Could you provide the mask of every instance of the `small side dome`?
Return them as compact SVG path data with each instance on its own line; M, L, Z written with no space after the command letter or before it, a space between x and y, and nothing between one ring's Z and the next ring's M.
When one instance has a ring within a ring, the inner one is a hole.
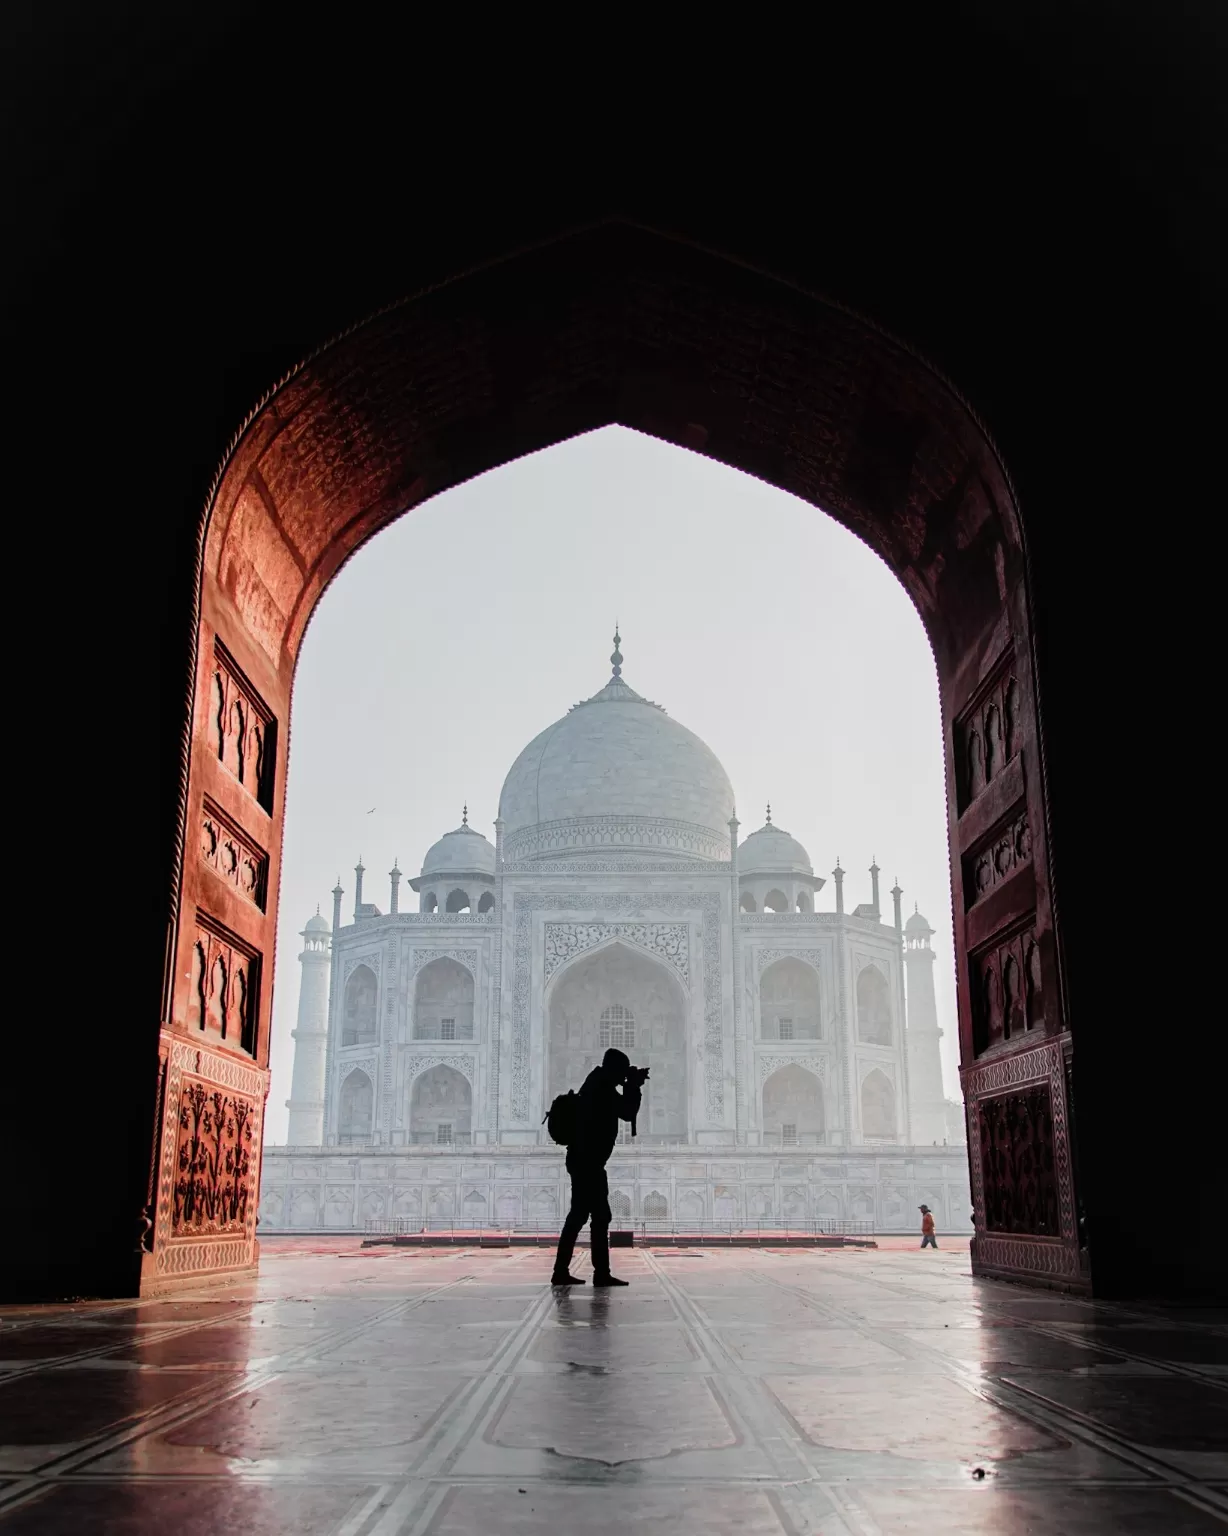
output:
M442 875L485 875L493 878L495 871L495 848L483 835L468 825L466 808L462 825L446 834L429 849L424 859L419 880Z
M327 935L331 933L331 925L318 912L308 919L303 931L303 935L318 934Z
M931 937L935 931L924 916L915 907L914 914L907 919L904 929L906 937L919 939Z
M763 827L748 836L738 847L738 876L765 874L813 877L813 867L806 848L783 829L771 823L770 806L767 821Z

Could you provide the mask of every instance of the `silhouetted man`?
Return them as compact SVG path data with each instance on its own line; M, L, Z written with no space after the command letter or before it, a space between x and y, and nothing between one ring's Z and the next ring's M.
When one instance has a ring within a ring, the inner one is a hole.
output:
M569 1269L577 1237L586 1220L591 1221L591 1251L594 1287L624 1286L628 1283L611 1275L608 1234L611 1215L605 1166L616 1143L620 1120L633 1121L640 1107L642 1083L649 1069L634 1069L624 1052L612 1048L606 1051L601 1065L589 1074L577 1095L579 1102L574 1133L567 1146L566 1165L571 1181L571 1204L561 1232L551 1284L556 1285L583 1284Z

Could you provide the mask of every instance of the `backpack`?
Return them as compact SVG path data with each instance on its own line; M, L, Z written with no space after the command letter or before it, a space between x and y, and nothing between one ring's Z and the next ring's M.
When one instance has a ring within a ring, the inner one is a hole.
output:
M543 1120L553 1141L564 1146L569 1145L575 1136L578 1125L579 1111L579 1100L575 1090L570 1090L565 1094L561 1094L555 1098Z

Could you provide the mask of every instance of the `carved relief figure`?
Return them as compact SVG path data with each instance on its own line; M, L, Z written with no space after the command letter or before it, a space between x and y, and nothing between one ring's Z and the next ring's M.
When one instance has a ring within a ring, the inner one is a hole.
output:
M1028 1028L1033 1028L1044 1023L1044 999L1040 949L1038 943L1032 942L1028 946L1026 960L1027 1022Z

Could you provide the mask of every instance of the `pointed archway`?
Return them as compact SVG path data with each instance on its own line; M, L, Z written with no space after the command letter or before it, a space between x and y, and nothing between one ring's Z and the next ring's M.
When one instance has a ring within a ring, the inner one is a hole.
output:
M1046 777L1034 662L1026 544L1010 482L989 438L958 394L917 355L844 310L725 261L639 231L609 226L473 274L361 324L294 371L244 424L201 517L194 662L184 718L184 747L158 1082L161 1110L142 1264L146 1287L252 1263L255 1218L204 1234L177 1226L172 1190L181 1108L189 1092L223 1090L259 1142L259 1110L267 1083L269 996L264 982L273 946L291 689L297 652L315 601L345 559L384 524L446 487L577 432L618 421L767 479L834 516L878 551L910 593L927 627L941 680L955 907L961 1050L970 1109L972 1177L980 1219L974 1261L979 1271L1086 1286L1089 1268L1077 1218L1068 1107L1071 1046L1051 885ZM1018 1192L997 1187L1001 1160L980 1159L980 1101L1008 1103L1054 1151L1043 1165L1062 1216L1056 1233L1029 1230ZM228 944L248 976L249 1044L194 1035L189 995L194 945ZM977 1021L986 982L1018 949L1017 974L1035 974L1040 1006L1019 1035L991 1039ZM224 826L256 869L261 900L223 880L194 852L208 818ZM1007 834L1017 855L985 891L964 880L984 850ZM988 1211L1010 1211L1008 1230L986 1225ZM252 1155L249 1177L254 1213L260 1158Z

